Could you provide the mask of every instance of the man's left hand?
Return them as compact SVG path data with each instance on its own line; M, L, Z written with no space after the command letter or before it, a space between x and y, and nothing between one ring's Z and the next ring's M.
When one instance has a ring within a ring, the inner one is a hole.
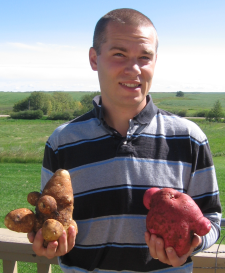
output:
M164 247L164 240L161 238L153 234L152 235L148 232L145 232L145 241L149 248L150 254L151 255L153 259L158 259L163 263L177 267L182 265L186 262L187 258L191 255L196 247L201 244L202 240L201 237L195 234L193 239L192 242L189 252L184 255L180 257L178 257L175 251L172 247L168 247L166 250Z

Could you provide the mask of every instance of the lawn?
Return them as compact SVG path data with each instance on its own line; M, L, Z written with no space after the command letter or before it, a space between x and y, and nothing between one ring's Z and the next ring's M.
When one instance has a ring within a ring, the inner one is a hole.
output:
M12 162L25 163L32 162L41 163L43 158L45 144L48 138L54 130L54 129L64 122L60 121L40 120L16 120L4 118L0 118L0 136L1 134L0 143L0 162Z

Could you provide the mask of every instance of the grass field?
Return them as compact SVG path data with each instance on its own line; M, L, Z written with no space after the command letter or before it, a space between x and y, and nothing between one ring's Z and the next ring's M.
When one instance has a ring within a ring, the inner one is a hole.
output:
M154 101L158 107L164 109L168 111L177 110L187 110L187 115L192 116L196 111L203 110L209 110L214 106L215 101L219 99L223 108L225 108L225 92L208 92L210 93L202 92L188 92L184 93L184 97L176 97L176 92L156 92L151 93L151 94ZM6 114L12 111L12 108L15 103L29 96L30 96L31 92L0 92L0 114ZM80 101L83 96L92 92L70 92L64 92L70 94L74 100ZM51 94L54 92L45 92Z
M159 108L160 108L164 109L168 111L181 110L186 110L187 112L187 116L191 116L196 112L202 110L210 110L213 106L216 100L220 100L221 105L225 110L225 93L216 93L212 92L208 93L198 93L189 92L185 93L184 97L176 97L175 94L177 93L152 93L153 100Z
M55 128L60 125L63 121L37 120L16 120L4 118L0 118L0 162L24 162L22 163L33 162L40 163L42 162L45 144L46 141Z

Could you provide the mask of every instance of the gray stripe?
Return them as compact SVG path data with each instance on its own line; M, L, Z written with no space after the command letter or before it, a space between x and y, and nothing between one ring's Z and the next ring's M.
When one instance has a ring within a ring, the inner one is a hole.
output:
M117 186L126 184L129 185L137 185L149 187L150 186L164 187L187 188L191 174L191 165L186 163L169 161L144 159L126 158L120 157L114 159L91 164L81 167L69 170L73 183L74 193L76 194L90 190L96 189L96 185L100 188Z
M145 239L144 238L144 234L146 230L146 216L132 215L133 216L127 215L122 215L118 216L113 216L103 217L92 219L82 221L82 220L77 221L78 227L79 232L76 238L76 244L81 245L97 245L114 243L125 244L129 243L130 244L143 244L144 247L146 247ZM89 236L86 235L89 234Z
M182 135L189 135L200 142L207 140L205 135L199 127L199 126L192 122L186 119L181 118L176 116L167 116L159 114L155 116L149 125L144 129L142 133L147 133L155 135L157 135L161 134L166 136L177 135L177 136Z
M104 135L109 134L108 133L101 124L99 127L99 121L96 117L86 121L64 124L58 127L49 138L49 141L53 150L56 150L59 146L80 141L86 139L91 139L100 137Z

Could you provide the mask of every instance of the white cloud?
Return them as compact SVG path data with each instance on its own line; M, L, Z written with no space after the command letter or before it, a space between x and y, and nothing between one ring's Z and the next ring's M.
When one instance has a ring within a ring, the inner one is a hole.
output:
M155 75L155 85L152 87L159 88L159 84L165 86L169 89L174 89L173 91L181 90L186 91L215 91L219 92L221 91L225 92L224 75L225 54L223 47L211 47L207 45L203 47L179 47L175 48L167 47L162 47L159 51Z
M99 89L97 73L92 71L89 64L88 55L89 47L74 46L38 43L34 44L14 43L2 43L0 46L0 91L22 91L45 90L67 90L71 91L86 90L95 91ZM180 47L160 47L159 51L152 91L176 91L180 90L185 91L225 91L225 85L223 80L225 57L223 48L213 48L208 46L200 47Z

